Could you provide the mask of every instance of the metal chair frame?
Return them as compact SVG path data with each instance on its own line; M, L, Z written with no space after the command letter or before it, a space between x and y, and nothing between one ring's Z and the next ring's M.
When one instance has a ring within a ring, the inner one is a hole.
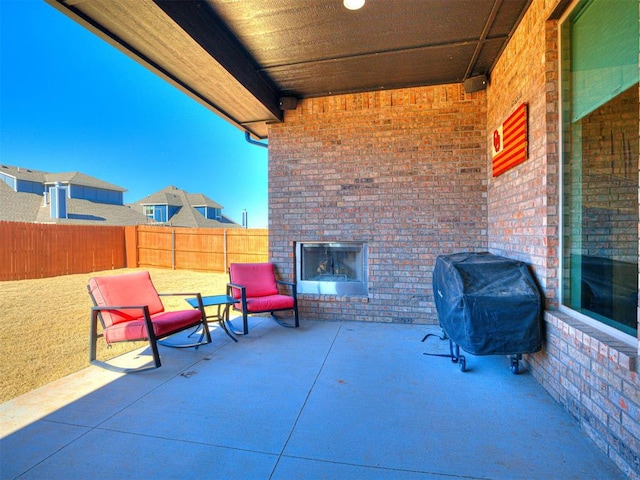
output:
M253 311L249 312L247 307L248 301L251 297L247 297L246 287L240 284L232 283L227 283L227 295L233 296L233 289L240 289L240 301L243 323L243 330L242 334L248 334L248 314L270 313L271 317L279 324L284 327L291 328L299 328L299 318L297 296L297 288L295 283L275 279L276 285L282 285L287 287L291 292L294 303L293 307L278 309L269 309ZM294 316L294 320L293 324L287 323L275 316L274 312L285 311L289 311L293 310ZM233 305L233 310L240 311L237 305ZM231 280L231 271L229 273Z
M122 343L130 341L143 341L147 340L151 349L154 361L154 367L131 369L111 368L116 370L125 372L145 370L149 368L158 368L162 365L157 345L159 343L165 346L176 348L189 348L193 347L197 348L201 345L211 343L211 337L202 300L201 293L158 293L158 296L182 296L196 297L201 315L199 320L171 331L167 332L160 336L156 336L153 326L153 320L151 316L147 305L128 305L112 306L114 305L98 306L89 286L87 286L93 305L91 311L89 361L93 364L98 363L96 359L97 343L98 338L104 337L104 333L98 333L97 324L99 320L104 331L106 327L101 312L105 311L124 310L142 310L147 336L146 338L132 339L125 340L116 343ZM202 325L205 341L199 340L198 342L186 344L173 344L160 342L161 340L182 331L199 326Z

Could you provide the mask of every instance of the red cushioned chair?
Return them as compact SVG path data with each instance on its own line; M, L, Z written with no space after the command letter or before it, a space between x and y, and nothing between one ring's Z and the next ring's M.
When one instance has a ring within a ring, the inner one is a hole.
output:
M227 294L241 301L233 305L234 310L241 311L243 319L243 334L248 334L248 315L269 312L274 319L283 326L293 328L299 327L296 284L294 283L276 280L274 267L273 263L235 263L230 265L229 271L230 281L227 286ZM294 324L285 323L275 316L273 312L293 310ZM286 286L291 294L284 294L279 291L278 285Z
M156 368L161 366L157 345L159 340L187 329L202 326L202 335L197 343L173 345L166 345L180 348L195 347L212 342L200 293L171 293L159 294L151 281L149 272L142 271L131 273L91 278L87 287L94 305L91 312L90 359L92 363L96 360L96 343L98 337L103 337L108 345L118 342L137 341L149 341ZM194 296L198 299L199 308L176 311L166 311L160 297L169 295ZM97 334L97 319L100 319L103 330L101 335Z

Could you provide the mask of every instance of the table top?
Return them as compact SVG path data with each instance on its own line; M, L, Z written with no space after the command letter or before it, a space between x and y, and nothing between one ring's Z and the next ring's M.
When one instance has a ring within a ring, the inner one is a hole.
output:
M225 295L216 295L214 296L202 296L202 302L204 307L210 306L223 305L230 305L239 302L239 300L229 296ZM196 297L184 299L193 307L198 309L198 301Z

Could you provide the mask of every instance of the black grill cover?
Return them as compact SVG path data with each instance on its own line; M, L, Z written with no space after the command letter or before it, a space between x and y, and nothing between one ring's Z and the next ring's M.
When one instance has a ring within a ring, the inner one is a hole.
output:
M540 328L542 308L541 295L525 263L491 254L487 252L477 253L464 252L450 255L442 255L437 257L433 275L433 285L436 308L441 326L452 341L469 353L477 355L487 355L496 354L513 355L538 351L541 347L541 333Z

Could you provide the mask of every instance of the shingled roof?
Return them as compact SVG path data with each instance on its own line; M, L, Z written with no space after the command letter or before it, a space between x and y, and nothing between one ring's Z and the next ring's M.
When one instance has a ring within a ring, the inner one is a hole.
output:
M134 210L127 206L99 203L81 199L67 199L68 218L52 218L50 212L50 205L44 203L44 197L40 194L16 192L5 183L0 181L0 220L4 221L67 224L127 225L145 224L149 220L140 212Z
M69 224L126 225L146 224L149 220L140 212L123 205L101 203L77 198L68 198L66 203L67 211L67 218L52 218L50 207L41 192L17 192L5 182L0 181L0 220L6 221ZM52 173L21 167L1 164L0 173L17 180L38 183L44 186L58 183L96 188L120 192L126 191L126 189L79 172Z
M77 171L71 172L53 173L42 171L16 166L11 166L2 164L0 167L0 172L17 179L45 184L52 184L58 182L65 184L70 184L104 189L122 192L126 192L127 189L104 181Z
M0 167L0 172L14 177L19 180L23 180L35 182L44 183L46 179L47 172L40 171L16 166L11 166L2 164Z
M4 182L0 181L0 220L6 221L29 222L37 222L38 213L43 204L43 196L31 193L26 193L16 192L8 185Z
M45 223L75 224L124 225L146 224L153 222L144 214L143 205L165 205L179 208L166 225L172 226L202 228L240 228L240 225L223 215L220 220L207 219L194 208L203 206L222 210L222 206L201 193L191 194L174 186L170 186L146 197L138 202L126 205L118 205L103 203L77 198L67 198L67 218L51 218L50 205L45 202L44 196L38 193L17 192L6 183L0 180L0 221L34 222ZM89 187L122 192L126 189L79 172L50 173L17 166L0 165L0 172L15 179L49 185L59 182L64 184Z
M90 176L80 172L66 172L62 173L47 173L45 176L47 184L59 182L65 184L70 184L104 189L123 192L127 191L127 189L121 187Z
M128 205L132 208L143 213L143 206L154 205L166 205L180 208L169 220L167 224L173 226L200 228L241 228L241 226L227 217L223 215L220 220L207 219L196 210L195 207L205 206L209 208L217 208L222 210L222 206L201 193L191 194L174 186L169 186L161 190L145 197L139 201Z

